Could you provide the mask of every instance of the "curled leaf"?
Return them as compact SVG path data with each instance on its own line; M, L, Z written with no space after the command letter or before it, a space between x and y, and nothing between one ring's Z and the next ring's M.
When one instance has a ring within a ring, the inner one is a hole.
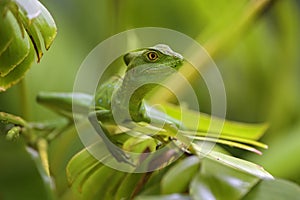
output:
M37 0L6 0L0 2L0 39L1 37L0 46L0 91L4 91L21 80L25 73L30 67L32 64L32 52L35 52L37 56L37 62L39 62L43 54L42 42L44 44L44 48L48 50L56 36L57 30L55 23L52 17L45 7ZM14 69L18 67L18 71Z

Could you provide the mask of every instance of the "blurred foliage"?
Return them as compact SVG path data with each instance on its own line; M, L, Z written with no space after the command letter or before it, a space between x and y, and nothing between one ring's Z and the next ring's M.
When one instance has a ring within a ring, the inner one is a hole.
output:
M214 59L222 74L227 94L227 117L233 120L249 122L267 122L271 125L263 141L269 145L269 150L265 151L263 156L249 155L242 152L236 152L245 159L249 159L263 166L272 174L277 177L289 179L300 184L300 159L298 155L300 148L300 95L299 91L300 79L300 60L299 56L300 48L300 3L296 0L287 0L283 1L274 1L262 10L259 16L248 23L243 32L235 35L214 55ZM30 120L50 119L56 116L35 104L35 98L38 91L71 91L76 71L89 51L101 41L114 34L130 28L149 26L159 26L176 30L195 38L203 44L215 44L209 42L220 33L224 34L225 39L234 33L234 27L239 25L241 11L248 2L259 2L242 0L216 1L204 1L190 0L183 2L179 0L171 0L146 2L135 0L91 1L87 3L83 1L51 0L44 0L43 3L54 17L58 27L59 33L55 42L45 58L41 60L39 66L35 66L29 71L25 81L29 92L25 97L19 92L20 86L15 86L6 92L0 94L0 110L22 116L21 107L28 106ZM0 137L0 159L5 161L5 165L1 164L0 177L0 199L36 199L41 199L42 191L41 181L29 157L25 155L23 144L7 143ZM81 147L77 137L69 136L70 144L59 144L59 141L51 147L50 160L54 161L54 166L62 166L61 162L65 162L72 155L62 155L55 151L55 145L61 146L68 145L74 149L65 152L74 152ZM203 111L209 112L210 108L209 96L204 93L199 92L198 97ZM205 90L203 83L199 80L199 91ZM15 180L11 178L18 176L20 187L15 184Z

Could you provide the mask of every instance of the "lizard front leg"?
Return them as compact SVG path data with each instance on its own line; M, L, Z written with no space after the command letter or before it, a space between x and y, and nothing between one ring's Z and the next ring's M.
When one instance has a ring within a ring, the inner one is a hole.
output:
M179 142L179 145L182 150L188 153L193 153L196 151L195 150L191 144L192 140L182 134L182 130L185 130L185 128L180 121L177 120L168 115L162 114L160 114L160 111L156 111L158 112L152 113L150 111L149 115L143 115L147 118L144 119L149 122L152 126L160 127L164 129L167 133L162 132L162 134L168 137L168 140L175 140ZM157 138L160 139L161 137L160 133L158 133Z
M88 118L90 122L95 130L101 137L106 146L109 151L114 157L117 161L122 162L129 163L127 164L134 165L128 160L130 159L128 155L126 155L124 151L120 148L115 145L110 139L110 133L103 123L101 119L109 119L111 115L111 112L108 110L98 110L89 113Z

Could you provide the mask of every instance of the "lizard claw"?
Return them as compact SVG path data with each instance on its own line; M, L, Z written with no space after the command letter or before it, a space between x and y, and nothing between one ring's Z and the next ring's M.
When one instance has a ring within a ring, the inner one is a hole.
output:
M130 166L135 166L135 165L131 160L130 156L126 154L123 150L118 147L110 146L108 146L108 149L109 151L115 159L119 162L123 162L132 165Z

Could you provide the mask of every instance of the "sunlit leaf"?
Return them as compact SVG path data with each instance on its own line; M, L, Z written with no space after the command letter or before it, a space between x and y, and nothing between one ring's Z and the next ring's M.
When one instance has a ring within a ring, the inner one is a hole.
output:
M47 51L50 47L57 33L57 29L54 21L50 14L42 4L38 1L31 2L20 0L18 0L22 2L23 9L18 11L19 17L20 17L22 21L22 25L25 29L27 33L30 37L32 42L34 45L37 56L38 61L38 63L43 55L43 50L41 44L43 41L44 43L44 47L45 47ZM31 5L27 5L27 3L32 4L34 4L35 8L34 10L27 10L31 8ZM31 12L33 12L30 16L34 16L35 17L30 18L27 14Z
M127 140L126 141L123 145L123 149L130 152L142 153L143 152L147 149L151 150L149 151L153 151L155 150L157 145L154 139L150 137L147 136L143 137L142 136L135 138L136 137L132 137Z
M197 137L203 137L226 140L228 141L232 141L246 144L258 147L267 149L268 147L267 145L252 139L242 138L241 138L237 136L232 136L224 134L219 134L207 132L208 133L204 132L196 131L198 132L192 131L182 131L183 134L190 135L191 138L194 134L196 138Z
M22 25L26 31L26 32L30 38L32 43L34 47L35 53L36 51L37 61L39 62L43 55L43 51L39 35L38 31L34 25L33 24L31 20L27 18L26 14L21 10L19 10L18 9L17 14L20 19L22 23Z
M45 48L48 50L56 37L57 31L56 25L51 15L48 11L41 3L37 1L41 13L35 18L34 17L33 23L37 28L40 32L43 39Z
M163 107L168 115L172 116L176 119L180 119L184 114L184 117L182 117L184 126L189 129L192 129L196 126L195 123L198 123L198 130L202 132L206 132L211 129L215 129L212 127L210 127L212 121L216 123L222 124L223 120L213 116L208 115L204 113L200 113L187 109L182 108L182 114L179 108L170 104L164 104ZM225 120L220 135L233 136L240 138L256 140L260 138L264 133L268 126L267 124L252 124L236 122ZM192 120L196 118L196 121ZM197 120L197 119L199 119L199 124ZM214 131L209 131L212 132Z
M245 160L241 159L231 156L214 151L211 151L206 157L216 162L218 162L224 165L232 168L252 175L262 179L273 179L273 176L263 169L264 168L260 166Z
M27 16L29 20L34 18L38 16L41 13L39 4L38 0L26 0L28 1L22 0L15 0L15 2L23 8L26 12L26 16Z
M48 49L51 45L56 35L57 31L56 25L51 15L45 7L37 0L30 0L32 1L24 0L14 0L18 3L17 4L21 6L22 10L24 10L27 20L24 22L26 22L25 26L26 30L31 26L36 26L37 30L40 32L44 42L45 48ZM33 38L36 39L38 38Z
M255 148L251 146L245 145L245 144L232 141L228 140L221 139L210 137L194 136L189 137L195 141L202 141L215 143L227 145L227 146L239 148L245 150L256 153L257 154L261 155L262 153L258 150Z

